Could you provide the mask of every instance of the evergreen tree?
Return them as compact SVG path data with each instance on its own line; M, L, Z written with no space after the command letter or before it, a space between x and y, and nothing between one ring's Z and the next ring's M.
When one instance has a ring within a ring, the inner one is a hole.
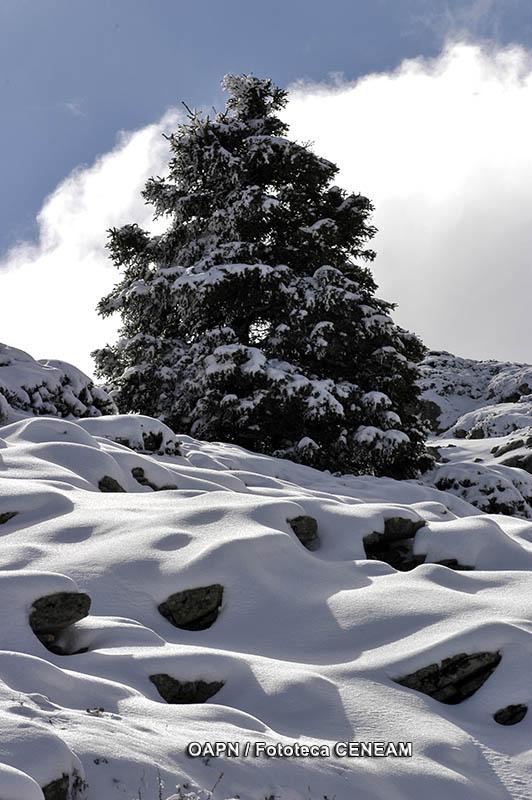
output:
M286 139L287 126L275 114L286 104L286 93L265 80L247 76L226 76L222 85L230 94L226 109L212 118L193 112L169 139L172 156L167 177L150 178L142 195L160 217L169 218L165 233L153 237L133 223L111 231L108 245L114 263L123 271L120 283L98 305L103 316L119 311L123 322L120 341L94 353L98 369L119 408L158 417L175 430L208 440L222 440L333 471L412 477L425 460L424 429L416 415L418 396L416 365L425 351L419 339L394 324L389 313L395 306L375 296L376 285L368 268L356 262L373 260L375 253L366 246L376 231L368 222L373 207L367 198L331 185L338 167L314 154L309 146Z

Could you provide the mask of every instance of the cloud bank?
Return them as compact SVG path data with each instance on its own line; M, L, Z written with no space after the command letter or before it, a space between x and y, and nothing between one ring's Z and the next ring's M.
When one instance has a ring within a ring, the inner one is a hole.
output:
M315 151L340 165L339 185L367 195L375 204L375 223L379 229L374 245L378 255L373 267L381 296L399 304L394 316L401 325L417 332L431 348L447 349L468 357L532 361L532 315L529 308L532 285L532 56L521 48L502 49L466 43L453 43L435 60L407 60L393 73L369 75L354 83L345 83L337 77L332 85L300 84L290 87L290 102L285 114L293 138L313 141ZM121 136L116 147L89 167L77 168L47 199L39 215L40 238L37 245L24 244L11 251L0 265L0 293L4 301L0 321L0 339L37 357L61 358L91 372L90 351L115 338L118 320L101 320L93 309L118 277L104 249L108 227L134 221L151 228L151 210L139 195L148 176L165 173L169 145L160 133L173 131L181 116L172 109L160 121L139 131Z
M135 221L144 227L156 231L151 209L139 195L148 177L166 172L169 151L168 143L160 133L173 131L182 117L177 111L171 110L156 123L132 133L120 133L115 149L97 159L92 166L75 169L46 200L38 216L39 240L37 244L22 243L10 251L0 265L0 295L3 301L0 319L0 341L27 351L36 358L55 358L69 361L91 375L93 368L90 352L115 338L119 320L111 319L102 320L96 313L96 304L118 279L118 274L108 257L105 247L108 228Z
M368 76L350 85L337 80L334 86L299 84L292 88L286 117L296 138L313 140L316 151L340 165L339 184L367 195L375 203L375 223L380 230L374 242L377 256L373 269L382 296L399 304L394 316L399 323L421 335L429 347L477 358L496 358L532 362L532 315L529 308L532 283L532 56L519 47L502 50L465 43L450 44L437 60L406 60L394 73Z

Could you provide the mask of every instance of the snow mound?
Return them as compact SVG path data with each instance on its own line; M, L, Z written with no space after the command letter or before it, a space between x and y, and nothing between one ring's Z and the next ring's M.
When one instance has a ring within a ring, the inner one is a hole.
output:
M0 423L14 421L28 416L39 415L52 415L67 418L94 417L116 413L117 409L111 399L102 389L95 386L90 378L74 366L65 362L56 360L35 360L25 352L0 343Z
M394 800L429 797L435 800L483 800L529 794L532 788L531 715L525 714L516 725L499 725L492 715L531 703L532 636L527 603L532 562L532 524L522 519L484 514L459 497L416 481L334 476L239 448L180 436L181 455L139 453L120 442L144 443L143 433L161 430L156 422L119 416L93 428L93 422L33 417L0 427L0 606L5 612L0 632L0 788L12 800L38 800L42 788L63 784L67 800L170 797L219 798L337 799ZM492 665L459 705L451 705L396 681L449 659L462 665L488 659ZM412 757L356 758L335 749L337 742L412 742ZM326 749L316 757L252 756L257 741L272 745L316 745ZM416 566L400 572L383 559L368 558L369 544L402 549L409 543ZM189 742L237 742L239 757L186 755ZM309 551L298 533L310 519L317 528L320 548ZM90 609L74 614L80 596L91 600ZM464 446L484 446L487 440L464 440Z
M103 437L137 451L145 453L155 453L159 455L179 455L179 442L171 429L160 421L146 416L134 414L127 415L111 415L103 417L80 420L78 424L92 435L98 437Z
M459 357L447 352L431 351L419 365L421 374L420 385L425 412L435 431L440 433L455 425L458 419L469 413L485 406L501 403L518 403L526 400L532 391L532 365L493 361L478 361ZM522 413L529 413L529 405Z

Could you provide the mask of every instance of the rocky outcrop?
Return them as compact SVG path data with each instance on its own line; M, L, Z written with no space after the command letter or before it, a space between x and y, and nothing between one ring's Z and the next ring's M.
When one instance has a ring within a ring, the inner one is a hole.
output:
M149 676L150 681L154 684L162 698L171 704L180 704L203 703L217 693L223 686L225 682L206 682L202 680L192 681L180 681L164 673Z
M410 571L420 564L424 563L426 556L422 554L414 555L413 550L413 545L416 532L425 525L424 519L413 521L407 518L396 517L385 520L383 533L374 532L364 537L363 544L367 558L383 561L400 571Z
M443 660L440 664L435 663L400 678L394 678L395 682L412 689L422 692L443 703L450 704L457 704L471 696L480 688L493 672L501 660L501 653L497 652L479 652L471 654L461 653L455 656Z
M494 719L498 724L507 726L519 723L525 716L528 709L526 705L522 704L515 704L499 709L493 716Z
M500 462L503 466L516 467L522 469L531 474L532 474L532 450L528 453L520 453L505 459Z
M5 512L0 514L0 524L2 524L6 523L11 519L19 513L17 511L13 511L11 512Z
M153 491L157 491L174 490L178 487L174 484L169 484L161 486L157 485L152 482L145 476L144 469L140 467L135 467L131 470L133 478L141 485L150 487Z
M203 630L209 628L217 618L223 597L223 588L219 583L190 589L173 594L165 601L158 606L159 612L177 628L193 631Z
M109 493L114 492L120 492L125 493L126 491L116 480L110 476L104 476L98 483L98 487L101 492Z
M63 774L62 777L51 782L42 788L43 794L45 800L69 800L70 794L69 795L70 781L68 774Z
M296 536L305 548L311 551L318 550L321 544L318 532L318 525L316 520L312 517L305 515L301 515L287 520Z
M85 593L67 592L59 592L39 598L33 604L29 619L29 623L36 636L47 649L56 654L61 655L73 654L71 651L67 651L57 643L58 637L64 633L66 629L87 616L89 612L91 601L90 597Z
M70 800L70 779L67 774L63 774L62 777L49 783L42 788L44 800Z

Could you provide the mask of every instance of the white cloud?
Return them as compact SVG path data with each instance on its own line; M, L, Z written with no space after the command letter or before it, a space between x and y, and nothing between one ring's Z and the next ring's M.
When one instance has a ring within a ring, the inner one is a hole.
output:
M370 75L353 84L328 86L303 84L292 87L286 118L291 124L291 135L303 140L312 139L316 151L341 166L338 184L371 197L376 207L374 219L379 231L374 243L378 254L373 269L383 297L399 304L394 318L401 324L419 333L429 346L475 357L532 361L532 316L530 309L532 277L532 55L517 47L504 50L463 43L450 44L438 59L405 61L393 74Z
M368 76L353 84L342 84L337 75L333 86L301 84L291 88L287 116L294 139L313 140L316 152L341 166L338 184L371 197L376 207L375 222L380 229L374 243L378 254L373 269L383 297L399 304L394 316L399 323L419 333L429 346L479 358L499 358L532 362L532 315L529 307L532 282L532 57L520 48L502 50L461 43L450 45L438 59L405 61L395 73ZM174 109L158 122L132 134L123 134L114 150L69 176L45 202L39 215L40 237L38 245L23 245L11 251L0 267L0 339L37 357L60 358L91 372L90 351L115 338L118 321L98 318L94 306L118 278L104 248L107 228L133 221L150 228L151 209L139 195L147 177L165 172L169 145L160 133L174 130L180 116Z
M63 107L70 112L75 116L87 116L82 110L81 106L81 102L77 100L70 100L62 103Z
M71 362L91 375L93 365L89 353L94 349L114 340L119 321L114 319L103 320L96 314L96 304L118 279L118 274L108 257L105 247L108 228L135 221L144 227L153 229L151 206L146 206L139 192L150 175L165 173L169 152L168 143L160 133L174 130L178 122L177 111L169 111L160 121L134 133L121 133L116 147L89 167L80 167L64 180L46 200L38 216L39 240L37 245L23 244L11 250L0 266L0 293L3 301L0 319L0 341L28 351L36 358L56 358Z

